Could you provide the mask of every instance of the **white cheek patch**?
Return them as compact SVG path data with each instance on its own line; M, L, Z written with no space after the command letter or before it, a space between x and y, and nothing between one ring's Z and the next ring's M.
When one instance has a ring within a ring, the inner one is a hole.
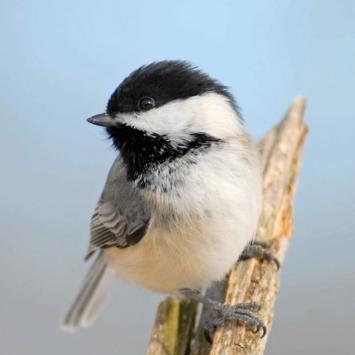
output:
M182 100L176 100L168 103L158 108L143 112L131 114L120 114L119 121L133 127L147 132L153 134L165 135L175 140L182 140L194 133L204 133L221 139L236 135L242 131L240 120L227 98L222 95L212 92Z

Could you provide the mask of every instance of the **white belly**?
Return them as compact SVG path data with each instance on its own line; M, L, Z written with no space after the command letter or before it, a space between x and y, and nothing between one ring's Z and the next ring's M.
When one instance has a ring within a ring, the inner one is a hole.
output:
M166 194L155 201L157 208L147 233L138 244L124 249L120 249L113 247L105 250L108 263L116 272L119 276L152 290L171 293L183 287L196 288L206 286L213 281L222 279L237 260L247 243L254 238L259 217L261 204L261 188L260 175L257 164L251 164L245 159L233 160L236 154L232 152L232 157L227 160L220 158L195 166L196 170L185 178L186 182L183 188L173 197L165 198ZM163 217L159 210L165 212L170 210L176 212L177 218ZM225 161L234 162L234 165L226 168Z
M187 233L183 235L155 230L148 234L136 245L123 249L113 247L105 250L109 265L116 271L118 275L128 280L133 281L146 288L161 292L173 292L184 287L197 288L208 285L212 281L219 280L227 273L242 251L248 240L229 235L214 235L207 233L203 235L195 233L191 234Z
M221 280L236 261L246 245L254 236L257 222L257 218L250 213L251 205L246 203L242 208L236 202L233 207L226 203L215 208L215 212L198 222L192 220L169 230L161 227L161 222L152 224L147 233L139 243L124 249L119 249L115 247L104 249L109 264L116 272L120 276L126 279L137 283L146 288L157 291L170 293L184 287L195 288L206 286L213 281Z

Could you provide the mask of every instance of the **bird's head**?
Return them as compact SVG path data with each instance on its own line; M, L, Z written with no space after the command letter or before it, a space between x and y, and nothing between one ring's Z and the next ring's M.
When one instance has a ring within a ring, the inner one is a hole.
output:
M160 61L141 67L130 74L118 87L114 92L108 102L106 113L91 117L87 120L94 124L106 126L110 136L114 137L116 130L125 126L153 135L160 135L175 140L181 140L188 139L189 135L199 133L207 134L220 139L236 134L241 128L240 120L235 101L227 88L198 69L183 61Z
M118 87L114 92L108 102L106 112L89 118L89 122L98 125L105 126L109 135L112 139L115 147L121 151L123 157L134 154L134 159L136 159L137 150L154 151L151 156L161 161L169 159L169 155L178 156L188 151L190 146L195 147L205 141L220 141L236 135L242 131L241 121L235 101L227 88L198 69L183 61L162 61L143 66L131 73Z

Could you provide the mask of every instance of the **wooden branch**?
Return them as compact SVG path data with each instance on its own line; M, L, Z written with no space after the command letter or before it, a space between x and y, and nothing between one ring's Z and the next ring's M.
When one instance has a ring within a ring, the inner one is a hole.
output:
M151 338L147 354L152 355L185 355L189 346L189 342L191 337L196 315L196 303L183 299L178 299L174 297L169 297L159 304L155 322L152 331Z
M168 298L159 307L152 334L147 354L151 355L200 354L222 355L235 354L263 354L272 323L275 301L280 282L279 273L272 263L252 259L235 264L230 273L225 286L218 285L208 292L225 291L225 303L234 304L244 302L258 302L264 306L258 315L264 320L269 333L262 339L242 325L231 322L227 322L218 328L214 336L212 346L205 342L201 330L203 323L201 321L195 332L192 331L195 323L196 305L185 300L181 301L175 298ZM307 128L303 120L306 101L302 98L296 98L284 119L265 136L259 144L261 152L263 167L263 208L256 239L270 242L270 249L282 264L287 250L289 238L292 232L293 199L300 165L302 149L307 132Z

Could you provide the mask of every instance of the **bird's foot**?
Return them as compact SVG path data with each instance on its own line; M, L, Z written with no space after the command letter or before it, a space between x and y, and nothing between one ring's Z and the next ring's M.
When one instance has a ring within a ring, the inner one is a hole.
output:
M265 336L267 329L263 321L256 315L253 313L261 310L261 305L255 302L247 303L242 303L235 305L224 304L213 300L202 295L199 291L186 288L179 291L181 294L188 298L204 304L213 310L213 316L209 318L205 325L205 333L206 339L210 342L217 327L227 320L232 321L238 321L244 323L247 328L252 330L255 334L261 332L261 338Z
M280 266L280 262L279 261L268 249L268 244L264 242L261 242L255 241L253 242L248 244L243 251L239 259L240 260L246 260L254 257L272 262L276 265L277 270L279 270Z
M206 322L204 330L204 334L208 342L212 343L212 339L217 327L226 321L232 321L241 322L245 325L247 329L252 330L256 334L261 333L260 337L263 338L267 331L267 329L263 321L256 315L253 313L261 309L261 305L256 303L243 303L235 305L231 305L219 303L220 307L215 307L215 311L212 317Z

